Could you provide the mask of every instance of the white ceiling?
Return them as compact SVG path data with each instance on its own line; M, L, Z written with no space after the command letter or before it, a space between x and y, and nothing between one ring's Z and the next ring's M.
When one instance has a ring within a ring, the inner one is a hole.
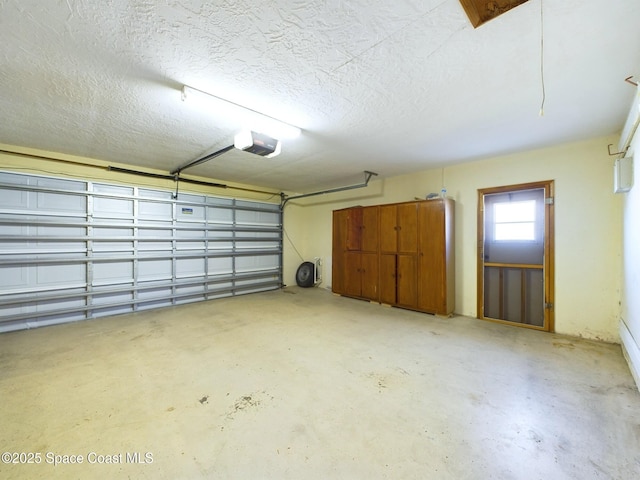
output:
M289 192L304 192L362 182L364 169L379 173L381 178L488 157L615 133L622 128L635 90L623 79L640 73L640 0L531 0L474 30L458 0L117 0L0 0L0 143L37 148L167 171L232 143L238 122L181 100L181 86L187 84L303 128L300 138L283 142L283 154L270 160L235 150L185 172L227 182L239 182ZM538 115L542 101L542 66L546 96L543 116Z

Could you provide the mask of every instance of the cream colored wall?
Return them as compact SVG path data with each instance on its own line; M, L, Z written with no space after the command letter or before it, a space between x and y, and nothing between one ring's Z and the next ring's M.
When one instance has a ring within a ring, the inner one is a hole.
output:
M612 160L607 151L608 143L617 143L617 137L612 136L475 162L372 182L369 187L292 202L285 209L285 226L305 261L319 255L324 260L324 287L331 288L331 210L356 205L368 205L424 198L429 192L439 192L444 179L448 195L456 200L456 313L476 317L476 297L477 189L543 180L555 180L555 228L556 332L588 338L619 342L618 323L621 280L621 255L622 247L621 198L612 193ZM285 249L285 283L295 284L295 271L301 259Z

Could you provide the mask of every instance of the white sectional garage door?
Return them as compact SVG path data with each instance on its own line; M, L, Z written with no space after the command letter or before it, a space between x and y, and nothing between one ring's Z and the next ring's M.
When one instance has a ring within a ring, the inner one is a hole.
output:
M282 223L279 205L207 196L182 194L174 201L171 192L82 181L0 172L0 332L86 319L279 288L282 283Z

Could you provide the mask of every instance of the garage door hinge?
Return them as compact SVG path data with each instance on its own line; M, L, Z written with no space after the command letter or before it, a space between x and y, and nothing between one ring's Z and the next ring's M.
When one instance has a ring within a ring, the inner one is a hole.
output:
M549 197L545 198L545 204L550 205L554 205L554 197Z

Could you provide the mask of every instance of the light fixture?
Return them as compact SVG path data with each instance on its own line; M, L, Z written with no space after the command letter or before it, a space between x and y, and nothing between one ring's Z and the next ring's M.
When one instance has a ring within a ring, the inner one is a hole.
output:
M242 124L243 128L250 131L259 132L275 138L284 139L292 139L298 137L301 132L300 128L269 116L245 106L236 103L192 87L184 85L182 89L182 100L196 103L200 103L219 114L227 117L234 122Z

